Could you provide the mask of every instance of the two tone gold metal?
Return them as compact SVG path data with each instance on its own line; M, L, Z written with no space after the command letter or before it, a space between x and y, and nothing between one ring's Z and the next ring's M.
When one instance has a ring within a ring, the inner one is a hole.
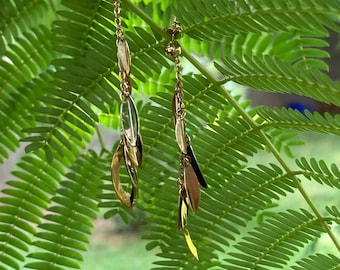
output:
M125 206L131 208L134 204L136 200L138 192L138 188L137 167L140 167L142 162L142 141L140 133L140 129L138 113L135 104L131 95L132 89L130 76L131 64L131 57L128 42L127 42L121 25L120 12L120 4L119 0L114 0L114 9L117 41L116 39L119 74L121 81L120 85L121 95L120 93L121 101L120 113L121 127L121 138L120 143L113 157L111 167L111 176L114 188L117 196ZM130 195L125 191L120 180L120 164L122 157L123 159L130 178L132 187Z
M174 18L172 25L166 30L170 35L170 40L165 49L165 54L170 58L174 59L176 70L176 84L172 104L172 109L175 126L175 135L177 143L181 152L180 158L179 175L177 182L179 189L179 200L178 229L184 233L185 239L189 249L194 256L194 257L198 259L198 255L197 250L191 239L187 226L187 217L189 207L194 213L197 211L200 199L200 185L207 188L207 184L202 174L190 143L190 138L186 132L185 115L185 109L183 89L181 59L180 61L181 49L176 39L181 36L182 29L179 23Z

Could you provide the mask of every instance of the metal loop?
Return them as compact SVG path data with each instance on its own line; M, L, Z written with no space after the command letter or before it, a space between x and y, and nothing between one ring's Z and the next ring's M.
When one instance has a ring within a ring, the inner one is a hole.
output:
M136 195L134 194L136 194L133 189L135 187L132 187L132 190L130 196L129 195L124 189L121 183L120 176L120 162L122 158L124 155L124 146L122 142L121 140L121 142L113 157L111 165L111 177L114 189L118 198L126 207L130 208L133 206Z
M181 49L177 42L173 41L171 41L166 45L165 50L166 55L170 58L178 58L178 55L179 57L181 53Z

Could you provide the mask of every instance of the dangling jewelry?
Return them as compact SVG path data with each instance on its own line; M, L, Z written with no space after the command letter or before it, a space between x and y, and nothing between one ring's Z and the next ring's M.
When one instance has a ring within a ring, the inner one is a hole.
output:
M124 35L121 25L120 12L120 5L119 0L114 0L114 9L117 41L116 39L119 74L121 81L120 86L121 92L120 96L121 100L120 116L121 124L121 138L120 143L113 157L111 167L111 175L114 188L117 196L125 206L132 208L137 197L138 189L137 167L141 167L142 157L142 142L140 132L138 113L134 102L131 96L131 91L132 89L130 75L131 63L131 59L129 47ZM130 195L126 193L121 184L119 173L120 163L122 156L124 159L125 165L131 180L132 186Z
M179 188L179 204L178 225L178 229L184 233L185 239L190 250L194 257L198 259L198 255L197 250L191 239L187 226L188 207L195 213L198 208L200 197L200 185L206 188L208 187L206 182L200 170L198 163L191 146L189 136L186 132L185 117L185 107L183 97L183 88L180 57L181 53L181 48L177 42L176 39L181 35L182 29L175 17L172 24L167 30L171 37L171 41L166 45L165 52L167 56L175 59L176 75L176 84L172 104L172 109L175 126L175 135L177 143L181 152L179 174L177 181Z

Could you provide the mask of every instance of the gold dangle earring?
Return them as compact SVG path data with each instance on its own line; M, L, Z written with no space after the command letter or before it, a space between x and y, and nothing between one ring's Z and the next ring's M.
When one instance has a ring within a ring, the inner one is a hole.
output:
M198 208L200 197L200 185L207 189L208 186L202 174L190 143L190 136L186 133L185 114L185 110L182 77L180 56L181 54L181 48L176 39L181 36L182 29L179 23L174 19L172 25L166 29L171 38L165 49L165 52L168 57L175 59L176 75L176 84L172 104L172 109L175 126L175 135L177 143L181 152L179 174L177 181L179 188L179 196L178 229L184 233L185 239L189 249L196 259L198 259L198 255L197 250L191 239L187 226L187 217L189 208L195 213Z
M120 4L119 0L114 0L114 9L117 41L116 39L119 74L121 81L120 85L121 93L120 95L121 99L120 115L121 125L121 138L120 143L113 157L111 167L111 176L114 188L117 196L125 206L132 208L137 197L138 189L137 167L141 167L142 157L142 142L141 138L138 113L134 102L131 96L131 91L132 89L130 75L131 63L131 59L129 47L124 35L121 25L120 12ZM119 172L120 163L122 156L124 159L125 165L131 180L132 186L130 195L125 191L121 184Z

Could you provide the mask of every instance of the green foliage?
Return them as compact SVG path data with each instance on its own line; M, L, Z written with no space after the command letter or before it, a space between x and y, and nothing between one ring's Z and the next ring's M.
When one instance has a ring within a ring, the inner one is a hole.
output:
M312 156L297 158L293 165L289 157L295 157L293 146L300 144L295 135L306 132L340 135L340 115L280 108L254 107L231 93L229 81L262 91L293 93L334 105L340 106L340 86L327 75L328 67L324 60L328 56L326 39L330 30L339 32L336 19L340 14L340 4L337 0L321 1L292 0L288 1L226 0L129 1L122 0L122 21L132 58L131 75L140 118L144 148L143 167L139 170L140 192L136 208L144 211L146 250L160 249L154 269L275 269L279 268L304 269L338 269L340 246L336 235L340 220L339 201L325 198L325 209L318 209L307 188L311 182L334 192L340 189L340 175L337 161L331 164ZM98 207L107 208L106 217L119 215L127 222L136 216L135 210L124 209L115 195L110 180L110 161L116 141L104 146L100 124L119 132L119 83L113 6L110 0L95 0L31 1L1 1L0 20L0 163L4 162L24 144L26 152L12 173L14 178L7 181L0 198L0 269L61 269L80 268L93 228L92 221L99 217ZM164 47L169 37L164 29L175 15L185 29L181 41L187 126L197 158L210 188L202 192L200 207L196 215L190 214L188 228L199 253L199 262L192 257L181 234L176 230L178 188L176 184L179 153L175 140L171 106L175 75L174 65L164 54ZM251 162L265 154L270 155L272 162L255 165ZM296 195L304 204L285 206L284 199L296 200ZM324 250L318 244L324 236L332 248ZM90 142L99 136L100 148L96 153ZM209 69L202 62L213 59L215 69ZM128 175L121 174L122 180L127 182ZM280 206L280 210L272 208L273 204Z

